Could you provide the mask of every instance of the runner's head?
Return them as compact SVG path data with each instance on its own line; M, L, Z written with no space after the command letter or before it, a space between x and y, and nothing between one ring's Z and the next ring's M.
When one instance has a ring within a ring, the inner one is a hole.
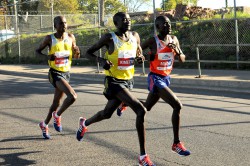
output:
M171 23L168 17L164 16L160 15L162 16L158 16L155 21L155 25L159 33L170 34L171 32Z
M54 19L54 27L57 31L58 32L65 32L67 29L67 22L65 17L63 16L56 16Z
M125 32L131 29L131 20L129 14L128 14L124 12L120 12L116 13L113 17L113 20L114 24L118 30L123 31L121 32Z

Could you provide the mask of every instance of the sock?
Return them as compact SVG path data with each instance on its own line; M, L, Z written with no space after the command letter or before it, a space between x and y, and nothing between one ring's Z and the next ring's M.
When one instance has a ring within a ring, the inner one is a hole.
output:
M85 123L86 121L87 120L83 121L82 125L85 127L86 127Z
M46 125L44 121L42 124L42 126L46 127L47 125L47 123Z
M141 160L146 156L148 155L146 154L144 155L140 155L140 160Z
M56 111L55 116L56 118L60 118L59 117L57 113Z

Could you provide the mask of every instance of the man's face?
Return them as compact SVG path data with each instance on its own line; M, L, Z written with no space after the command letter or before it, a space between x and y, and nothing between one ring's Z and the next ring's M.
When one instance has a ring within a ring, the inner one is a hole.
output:
M65 32L67 29L67 25L66 18L64 17L59 17L55 22L55 29L59 32Z
M117 23L116 25L117 29L118 29L125 32L131 29L131 20L129 15L127 14L123 15L119 16L121 17L117 17L116 21Z
M171 33L171 24L169 19L165 17L165 18L160 20L158 24L158 31L162 33L169 34Z

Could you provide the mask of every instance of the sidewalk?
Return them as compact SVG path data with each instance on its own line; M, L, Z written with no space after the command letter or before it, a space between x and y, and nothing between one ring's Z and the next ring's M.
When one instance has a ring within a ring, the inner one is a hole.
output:
M250 93L250 71L226 70L202 70L201 73L202 77L197 79L198 73L198 69L173 69L171 76L171 87L179 87L195 89L206 89L220 91L228 91L235 92ZM0 75L5 71L12 72L19 72L30 73L43 74L47 74L48 69L48 65L0 65ZM73 66L71 70L72 75L75 73L83 75L82 79L91 80L103 80L104 76L104 70L100 67L99 74L96 66ZM146 80L149 69L147 67L145 70L146 75L143 75L143 71L141 67L137 67L135 73L135 77L134 77L136 84L145 85L147 84Z

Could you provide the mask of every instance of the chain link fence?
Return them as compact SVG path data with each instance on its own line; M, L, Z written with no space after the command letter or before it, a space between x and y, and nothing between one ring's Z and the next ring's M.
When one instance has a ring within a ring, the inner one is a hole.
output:
M203 68L209 68L246 69L250 69L250 18L238 18L236 19L229 19L207 20L203 21L197 20L192 21L172 22L173 34L177 36L180 42L182 48L187 57L187 63L181 64L176 63L175 67L192 68L199 66ZM7 29L15 31L15 37L4 41L0 42L0 58L2 62L9 63L39 63L43 60L35 58L35 48L37 48L45 36L45 35L53 32L53 17L61 14L54 14L52 15L30 15L26 16L6 15L0 15L0 29ZM83 59L87 48L93 44L99 39L101 35L115 29L112 22L112 16L106 19L106 27L99 27L98 14L65 14L68 24L68 30L74 33L81 50ZM142 42L153 35L155 31L152 18L143 22L140 20L146 20L141 18L137 14L137 18L132 18L132 29L139 33ZM104 55L105 48L99 52L100 57ZM32 62L28 60L32 58ZM144 65L148 65L146 61Z
M190 68L188 67L200 66L203 68L212 68L233 69L250 69L250 18L241 18L237 19L227 19L209 20L203 21L199 20L189 21L176 22L172 22L172 34L177 36L182 47L183 51L187 57L187 63L181 65L183 67ZM153 23L149 24L138 24L134 25L133 29L139 33L141 37L142 41L146 39L154 33L154 28ZM180 66L177 62L176 67Z

